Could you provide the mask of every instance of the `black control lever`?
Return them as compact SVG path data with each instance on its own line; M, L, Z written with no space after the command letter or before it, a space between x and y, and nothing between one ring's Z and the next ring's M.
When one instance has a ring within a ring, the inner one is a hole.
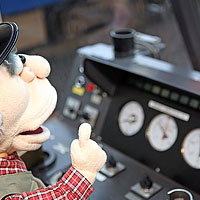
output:
M148 189L152 188L153 182L147 174L140 182L140 186L145 190L150 190Z
M107 151L102 147L102 149L106 152L107 158L107 162L106 160L105 166L108 168L112 168L116 167L116 165L117 163L115 158Z
M115 158L104 148L102 142L101 144L101 139L103 138L100 137L96 137L98 138L93 138L93 140L99 144L97 145L101 145L100 146L105 152L107 156L107 160L105 164L106 167L108 168L112 168L116 167L116 165L117 163Z
M115 159L110 153L106 152L107 156L107 159L106 164L105 164L107 168L113 167L112 168L116 167L116 160Z

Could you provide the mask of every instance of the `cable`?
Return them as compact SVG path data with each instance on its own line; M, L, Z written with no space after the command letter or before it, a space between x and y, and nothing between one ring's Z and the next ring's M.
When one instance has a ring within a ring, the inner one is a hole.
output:
M140 40L135 40L135 44L142 47L146 50L149 50L152 54L154 58L160 58L160 49L154 45L151 44Z

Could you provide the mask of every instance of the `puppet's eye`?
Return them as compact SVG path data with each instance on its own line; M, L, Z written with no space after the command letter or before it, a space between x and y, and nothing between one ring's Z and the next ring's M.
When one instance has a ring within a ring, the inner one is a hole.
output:
M21 55L19 55L20 58L23 64L25 64L26 60L25 56Z

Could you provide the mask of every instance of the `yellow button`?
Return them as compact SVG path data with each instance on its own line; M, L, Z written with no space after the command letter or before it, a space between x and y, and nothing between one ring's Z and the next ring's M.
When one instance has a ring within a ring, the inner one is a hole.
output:
M83 96L85 91L86 90L82 87L78 88L80 87L73 86L72 89L72 93L77 94L75 95Z

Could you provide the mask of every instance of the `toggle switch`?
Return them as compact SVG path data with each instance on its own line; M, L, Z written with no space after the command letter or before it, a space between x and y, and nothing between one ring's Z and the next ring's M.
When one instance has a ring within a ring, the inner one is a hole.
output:
M107 160L105 164L101 170L99 171L108 177L110 177L110 178L116 175L124 170L125 170L126 166L125 168L125 165L120 162L117 162L115 159L110 153L106 152L107 156Z
M105 164L107 168L115 168L116 166L116 161L114 157L110 154L107 153L107 160Z
M149 176L145 176L140 182L140 185L142 189L146 192L148 192L152 189L153 183Z
M162 189L162 186L157 183L152 181L150 177L147 175L146 174L142 180L131 187L131 191L139 195L144 198L148 199L149 198Z

